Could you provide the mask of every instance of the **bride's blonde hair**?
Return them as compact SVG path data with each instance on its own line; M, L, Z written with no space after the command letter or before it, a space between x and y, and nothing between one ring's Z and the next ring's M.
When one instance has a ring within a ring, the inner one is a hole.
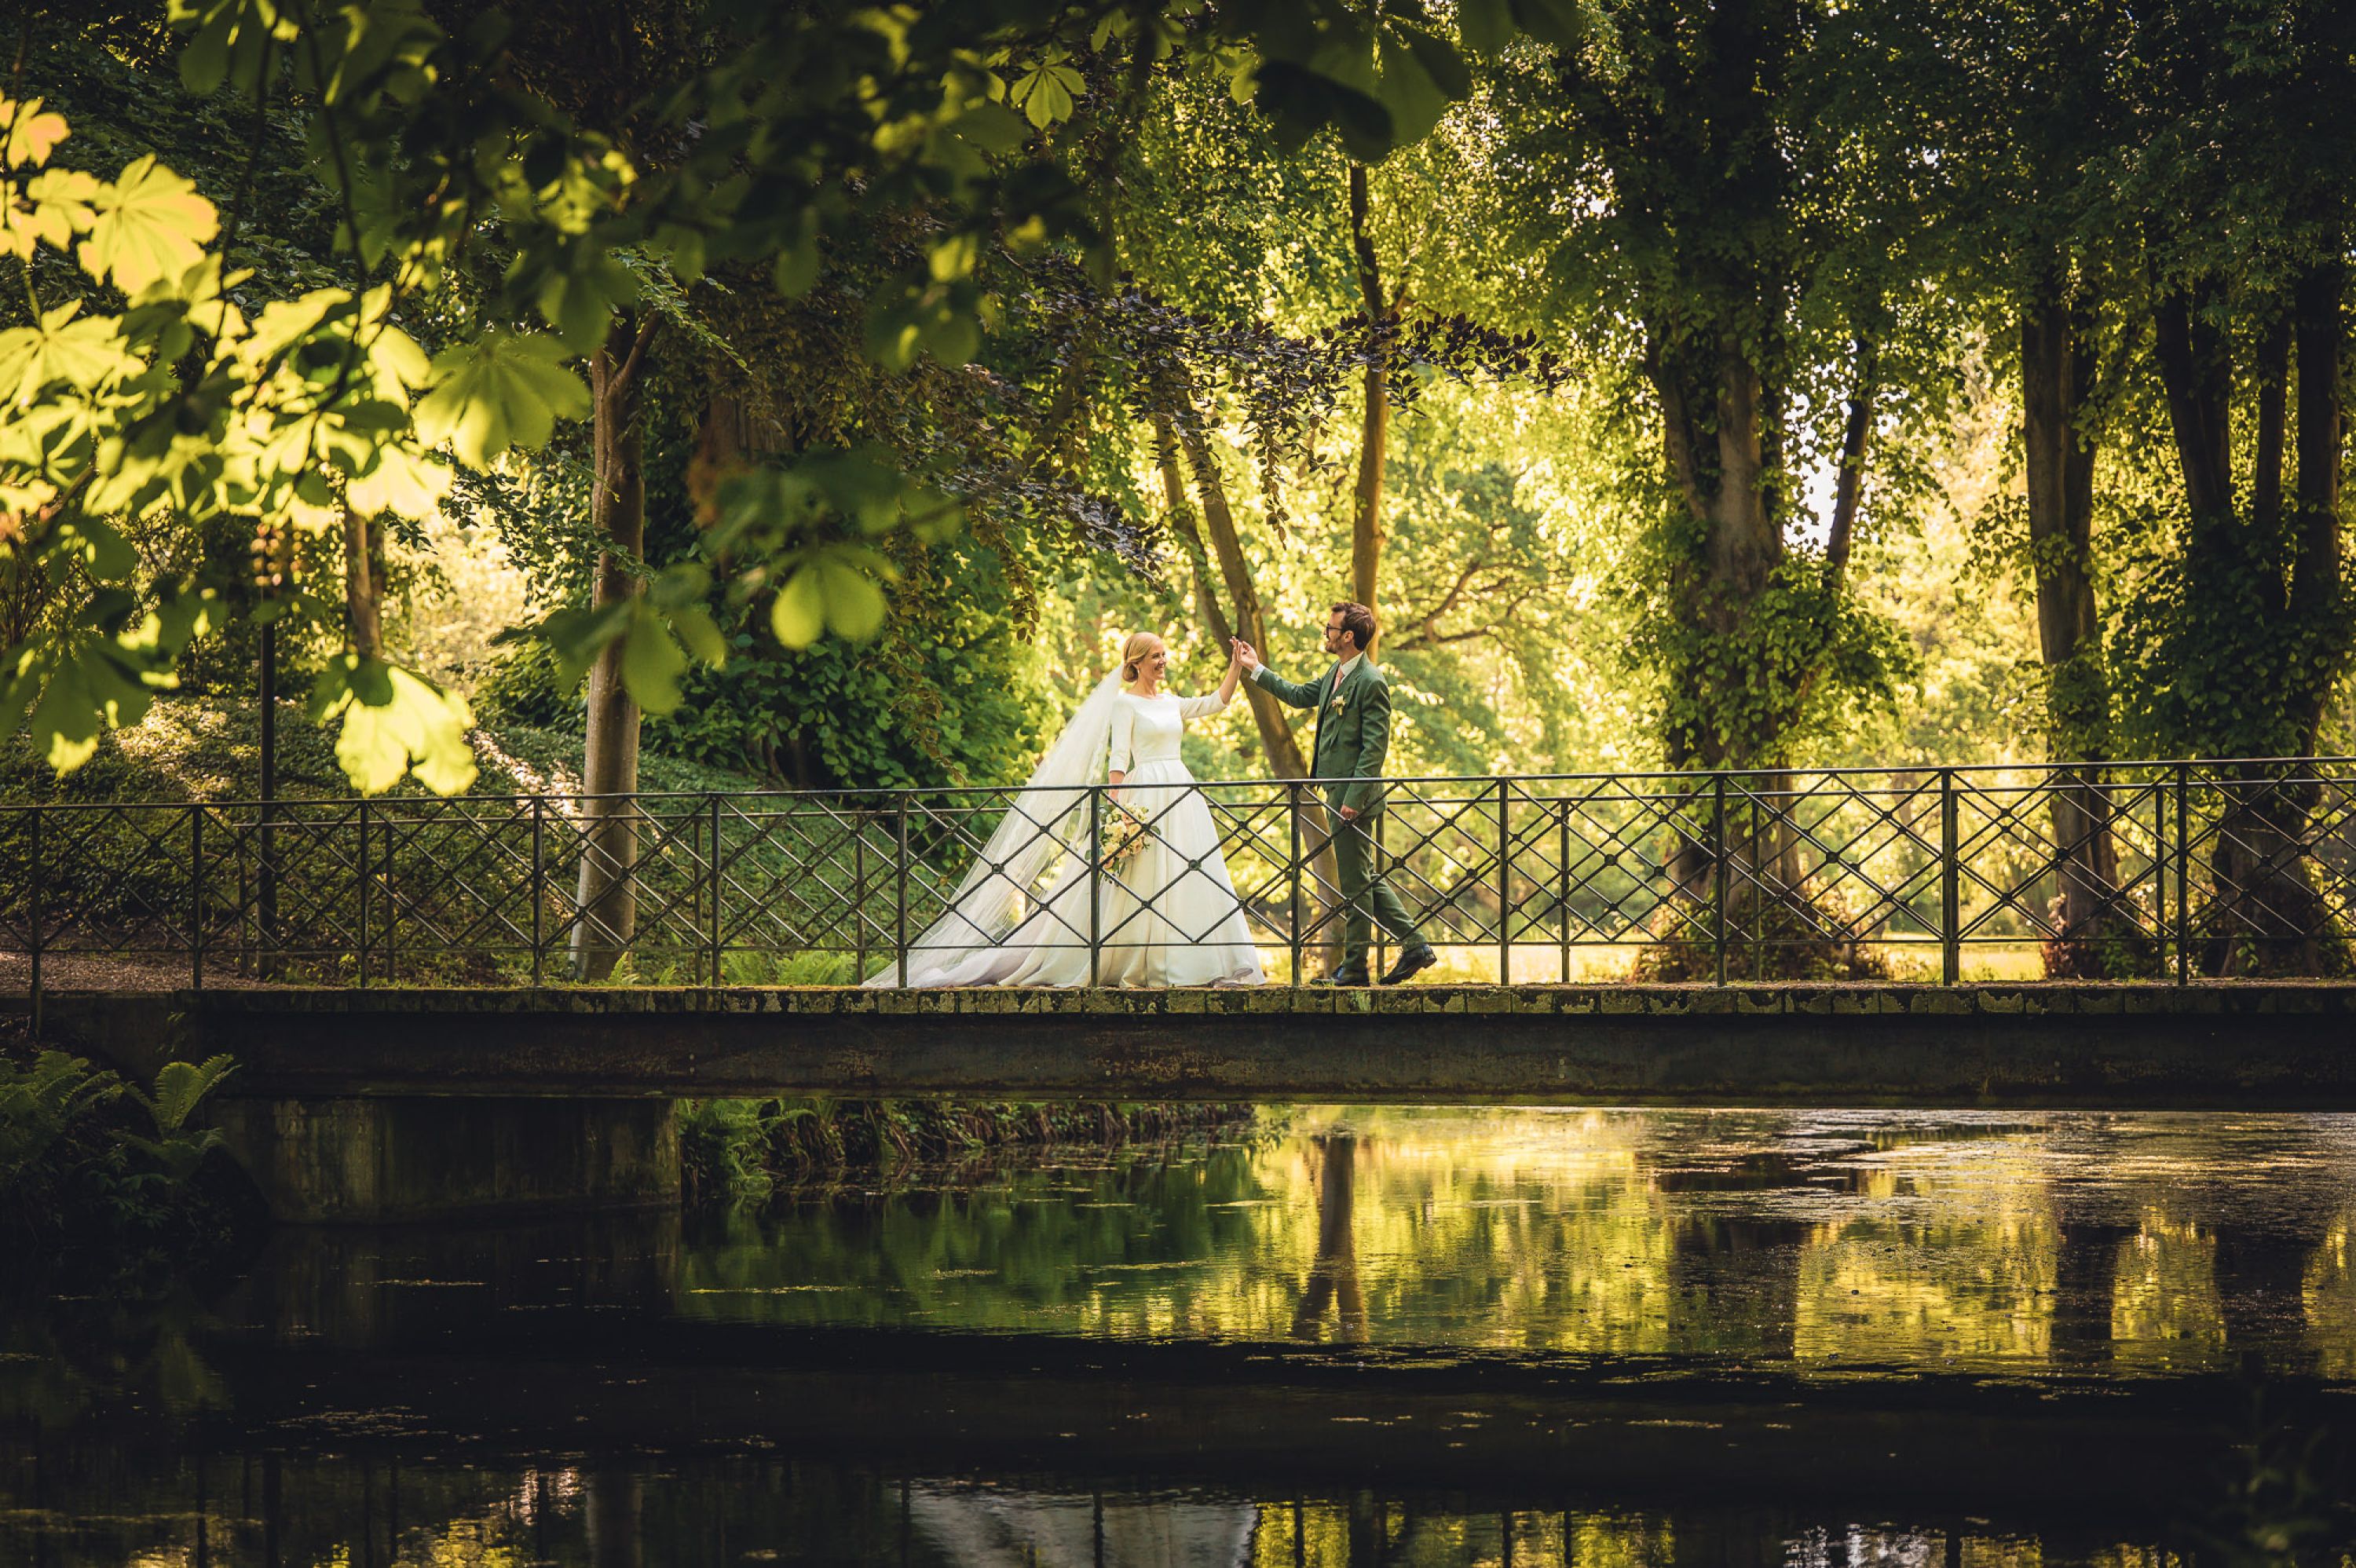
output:
M1141 631L1133 633L1127 638L1122 647L1120 672L1123 685L1133 684L1139 677L1138 666L1162 641L1156 634Z

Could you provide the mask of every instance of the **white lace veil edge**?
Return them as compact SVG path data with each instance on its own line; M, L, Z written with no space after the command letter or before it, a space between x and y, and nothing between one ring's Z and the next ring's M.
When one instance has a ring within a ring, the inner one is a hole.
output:
M1122 688L1118 669L1099 682L1057 736L993 830L946 911L912 942L907 956L912 984L920 972L945 973L979 950L998 947L1044 896L1041 879L1054 873L1049 887L1088 855L1086 807L1088 787L1099 781L1108 757L1112 719ZM897 958L863 980L869 987L898 985L901 965Z

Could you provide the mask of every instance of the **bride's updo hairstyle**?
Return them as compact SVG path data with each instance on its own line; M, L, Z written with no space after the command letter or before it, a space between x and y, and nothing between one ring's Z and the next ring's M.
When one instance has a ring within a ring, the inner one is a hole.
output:
M1123 685L1134 684L1139 675L1139 665L1162 641L1156 635L1149 632L1135 632L1125 640L1121 654L1120 677Z

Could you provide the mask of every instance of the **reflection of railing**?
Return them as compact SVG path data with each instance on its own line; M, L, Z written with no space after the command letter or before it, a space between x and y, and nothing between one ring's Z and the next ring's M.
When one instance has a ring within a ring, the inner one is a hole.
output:
M1383 869L1427 934L1471 973L1524 983L1580 978L1581 963L1633 951L1655 977L1716 981L1847 974L1912 948L1952 983L1966 947L2041 944L2049 969L2125 977L2343 971L2356 877L2356 763L2336 759L1883 770L1741 772L1390 780L1375 827ZM199 986L235 976L317 983L533 983L565 977L581 951L626 954L626 977L685 985L841 979L892 969L951 899L1001 816L1024 809L1066 848L1027 894L1034 916L1020 938L1108 955L1169 935L1138 912L1193 863L1171 853L1108 864L1090 852L1112 812L1112 792L1102 786L1035 797L1010 789L632 795L596 804L636 823L620 839L593 834L579 797L399 798L176 805L62 805L0 808L0 942L30 963L34 989L62 955L146 959ZM1306 954L1337 942L1348 913L1323 848L1329 824L1314 784L1284 781L1202 784L1236 900L1262 950L1301 978ZM1055 876L1087 879L1094 893L1051 906Z

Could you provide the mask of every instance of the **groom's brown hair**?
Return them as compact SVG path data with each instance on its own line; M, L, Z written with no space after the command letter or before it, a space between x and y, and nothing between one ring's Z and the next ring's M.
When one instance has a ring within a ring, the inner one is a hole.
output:
M1374 612L1365 605L1351 602L1332 604L1330 611L1341 613L1343 629L1350 634L1359 653L1364 653L1370 648L1378 630Z

